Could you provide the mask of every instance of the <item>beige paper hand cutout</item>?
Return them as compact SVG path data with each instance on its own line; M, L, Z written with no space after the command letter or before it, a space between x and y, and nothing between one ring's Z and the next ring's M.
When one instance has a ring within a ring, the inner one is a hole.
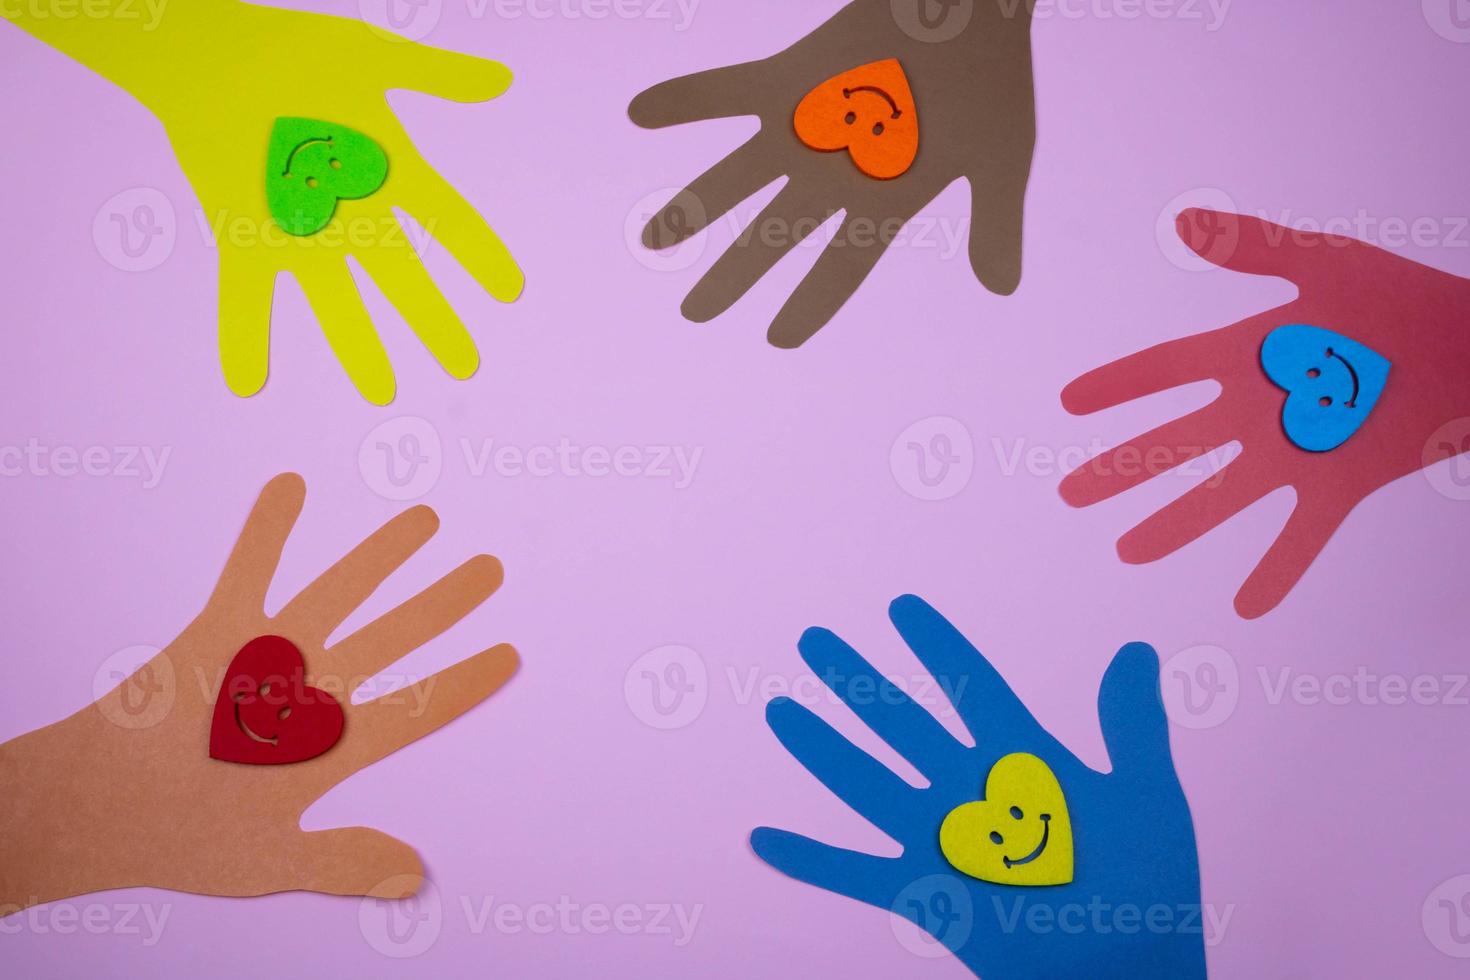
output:
M503 685L519 666L516 652L508 645L496 646L415 684L355 705L352 690L458 622L499 588L503 569L493 556L476 555L413 598L327 649L324 644L335 628L437 531L438 519L429 507L418 506L395 517L309 585L274 616L265 615L265 596L306 494L301 477L284 473L265 486L204 610L168 647L103 698L62 721L0 745L0 782L7 800L0 812L0 915L43 902L109 888L152 886L206 894L245 896L292 890L399 898L417 891L424 868L411 846L364 826L304 832L298 820L308 806L345 778L460 716ZM209 758L211 723L222 678L236 653L255 637L284 636L302 652L306 684L336 698L346 717L339 742L315 758L287 765L248 765Z

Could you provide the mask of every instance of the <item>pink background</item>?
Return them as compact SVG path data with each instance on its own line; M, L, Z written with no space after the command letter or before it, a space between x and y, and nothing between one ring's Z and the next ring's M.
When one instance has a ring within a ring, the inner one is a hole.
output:
M504 60L517 75L505 97L470 108L400 91L390 99L425 156L489 217L528 273L521 301L496 305L439 251L430 264L478 339L485 364L469 383L446 379L374 289L367 294L400 380L395 404L375 409L353 393L293 283L277 291L270 384L248 401L229 395L216 367L214 252L196 226L197 205L157 122L131 97L11 27L0 28L6 347L0 361L0 445L167 447L163 479L15 474L0 480L9 559L0 571L5 628L0 740L48 723L86 704L109 654L137 644L165 645L201 606L253 498L271 474L295 469L308 479L308 503L273 593L277 604L397 509L358 449L373 428L403 415L427 419L442 441L442 476L424 498L444 519L441 534L346 624L360 625L478 550L503 559L507 585L458 629L403 663L420 675L503 639L522 650L523 672L477 711L336 789L306 814L308 828L367 823L416 845L440 895L439 938L413 960L384 957L371 943L384 910L302 893L239 901L134 889L57 903L168 912L162 935L57 933L51 909L0 924L0 955L16 975L435 976L968 975L956 961L919 959L879 911L782 878L751 855L745 836L761 823L879 850L893 847L803 772L764 727L763 701L788 686L867 747L875 741L809 684L793 644L808 624L832 626L889 673L913 680L920 670L886 622L886 602L908 590L930 598L985 650L1045 724L1092 765L1106 765L1094 709L1098 679L1119 644L1144 638L1165 656L1212 644L1236 667L1235 708L1206 728L1174 727L1175 759L1195 816L1205 901L1231 920L1208 954L1217 977L1460 977L1466 968L1420 919L1432 891L1470 868L1461 762L1470 707L1270 702L1278 672L1456 677L1466 672L1470 507L1414 475L1360 506L1287 602L1259 622L1241 621L1230 600L1292 507L1285 490L1174 557L1142 568L1119 563L1113 540L1189 483L1176 476L1083 512L1060 502L1056 466L1008 467L1013 445L1062 451L1127 437L1209 397L1206 385L1084 420L1063 413L1057 392L1081 371L1153 342L1231 322L1289 297L1286 283L1181 268L1155 234L1182 194L1283 220L1433 218L1441 241L1395 248L1411 258L1470 276L1462 97L1470 80L1470 46L1435 30L1448 4L1235 2L1212 31L1212 15L1126 18L1132 4L1097 0L1044 10L1034 25L1040 135L1028 204L1025 279L1013 298L989 296L973 279L963 247L897 247L826 330L796 353L767 347L764 328L817 252L802 247L727 315L702 327L680 319L679 301L732 235L722 223L692 268L660 272L624 233L638 201L690 179L744 139L753 119L643 132L625 118L629 98L664 77L775 52L831 15L837 3L703 0L682 32L677 6L645 17L533 16L445 0L427 42ZM689 487L658 478L471 474L460 442L554 446L563 438L583 446L680 446L704 451ZM478 930L460 902L700 908L694 935ZM889 452L901 431L933 415L958 418L973 439L973 479L947 501L918 500ZM173 205L177 242L156 269L122 272L92 234L111 197L153 187ZM705 708L682 728L661 731L625 675L647 650L686 645L706 668ZM953 233L969 207L961 184L924 211ZM358 17L354 2L315 8Z

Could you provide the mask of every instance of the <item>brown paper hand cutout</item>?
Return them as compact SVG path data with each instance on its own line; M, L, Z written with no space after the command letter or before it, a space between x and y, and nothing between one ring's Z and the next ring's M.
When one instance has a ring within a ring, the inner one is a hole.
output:
M475 556L413 598L327 649L326 639L378 586L436 532L439 519L423 505L394 517L269 618L263 606L286 539L304 503L302 478L286 473L265 486L203 612L168 647L102 699L62 721L0 745L0 781L7 803L0 811L0 916L42 902L110 888L152 886L205 894L248 896L291 890L397 898L416 892L424 869L413 848L376 830L360 827L305 832L298 821L306 807L348 776L457 718L503 685L518 667L516 651L498 645L413 685L353 705L352 690L458 622L500 586L503 569L493 556ZM283 637L299 648L305 662L305 683L339 700L346 719L339 741L313 759L282 765L250 765L209 758L211 721L228 664L249 641L268 634Z
M673 79L642 92L629 107L630 118L641 127L658 128L700 120L746 115L760 116L760 132L676 195L644 228L643 245L656 249L672 247L696 234L764 187L785 175L787 183L689 293L681 309L687 318L702 323L724 312L794 247L839 211L846 213L833 238L771 324L767 339L776 347L799 347L827 322L862 283L904 224L957 178L965 177L971 186L970 259L976 276L991 292L1010 294L1020 281L1023 202L1035 137L1029 1L945 5L937 21L927 0L856 0L807 37L770 58ZM801 136L793 115L808 96L850 71L895 60L910 87L914 112L892 100L900 115L886 122L873 116L877 104L866 98L837 121L858 130L848 152L826 152L830 133L816 138L804 117ZM917 150L911 164L883 141L916 138Z

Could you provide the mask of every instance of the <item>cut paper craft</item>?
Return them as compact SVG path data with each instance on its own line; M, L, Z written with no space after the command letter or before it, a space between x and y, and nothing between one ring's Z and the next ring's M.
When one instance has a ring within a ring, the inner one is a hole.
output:
M351 19L228 0L189 0L187 12L171 12L144 31L130 17L55 17L36 4L0 5L0 15L130 92L159 118L217 242L219 276L217 336L224 378L231 391L243 397L257 393L267 381L273 294L280 272L296 278L337 360L363 399L387 405L397 393L394 371L360 295L349 256L378 287L446 373L459 380L473 376L480 362L475 341L423 266L400 212L415 220L497 300L517 299L525 281L511 254L481 216L416 150L385 98L389 89L414 89L463 103L493 99L510 85L511 73L499 63L424 46ZM133 236L129 220L119 220L119 253L161 247L161 239Z
M1470 281L1402 258L1361 241L1288 228L1246 216L1192 209L1178 216L1178 233L1188 246L1212 264L1240 273L1283 277L1298 287L1299 296L1285 305L1220 329L1163 343L1091 371L1067 385L1061 403L1072 414L1091 414L1168 388L1214 379L1221 389L1213 402L1091 459L1061 480L1060 495L1072 505L1087 507L1234 442L1241 444L1238 456L1123 536L1116 547L1124 562L1144 564L1172 554L1280 488L1292 487L1296 503L1284 527L1234 598L1242 617L1256 618L1276 607L1293 589L1356 504L1389 483L1470 449L1470 387ZM1358 396L1353 400L1349 366L1327 357L1327 347L1346 357L1357 376ZM1332 412L1344 397L1356 406L1343 414ZM1377 564L1369 554L1355 554L1349 562ZM1392 548L1392 538L1379 536L1372 546ZM1284 412L1280 385L1293 391ZM1312 398L1324 414L1315 421Z
M461 716L502 686L516 670L518 657L509 645L495 646L415 683L353 703L353 691L459 622L497 589L503 578L499 562L487 555L475 556L396 607L326 648L328 637L437 531L439 521L429 507L415 507L394 517L268 617L265 599L306 495L300 476L285 473L263 489L201 614L151 660L110 661L98 679L124 676L122 682L67 719L0 744L0 779L6 802L0 809L0 917L32 905L108 889L149 886L213 895L247 896L294 890L395 899L416 893L423 881L423 864L411 846L364 825L304 832L299 819L312 803L353 774ZM444 738L489 739L488 715ZM292 765L234 765L219 761L275 763L277 751L298 762ZM432 794L432 787L400 784L399 791Z
M216 702L210 736L209 755L223 761L263 765L296 763L313 758L333 747L342 735L344 716L340 703L331 695L305 683L305 663L296 645L280 636L262 636L248 642L232 660Z
M1065 884L1073 880L1074 863L1072 827L1062 789L1050 767L1037 756L1016 752L999 760L987 776L982 800L963 804L950 812L940 827L940 846L946 858L955 868L977 879L998 884L1036 886Z
M689 291L680 310L688 320L704 323L724 313L800 244L838 214L827 245L769 325L767 340L779 348L799 348L831 320L858 289L909 221L956 180L965 178L970 190L969 257L974 274L988 290L1005 296L1015 291L1021 279L1023 209L1036 134L1030 39L1032 4L966 3L963 16L902 18L896 16L899 0L855 0L803 39L771 57L673 79L641 92L629 106L630 119L651 129L728 116L758 116L760 130L656 210L641 232L643 246L668 250L688 240L768 186L786 179L775 195ZM914 282L893 282L889 288L911 291L919 305L925 291Z
M1110 768L1107 774L1090 769L1043 729L990 662L938 612L916 596L902 596L889 606L890 619L973 739L965 745L921 705L831 631L814 627L803 633L798 646L808 668L883 742L917 771L922 788L896 774L809 709L785 697L769 702L766 719L778 740L811 775L903 850L898 857L880 857L764 826L750 836L756 856L789 877L887 910L926 931L984 980L1077 977L1140 980L1202 980L1206 975L1196 848L1190 812L1173 767L1155 650L1139 642L1120 649L1104 674L1096 704ZM1036 913L1054 922L1100 903L1109 908L1169 908L1177 916L1164 928L1119 930L1110 922L1058 932L1014 928Z
M919 132L917 112L908 81L899 62L891 58L852 69L825 82L808 93L797 106L794 116L794 129L803 143L819 151L847 150L856 166L871 177L886 180L900 176L911 167L918 152Z
M1340 446L1360 428L1381 396L1388 378L1390 363L1378 353L1331 330L1303 324L1282 325L1268 334L1261 347L1261 363L1270 380L1288 393L1282 412L1284 434L1299 448L1322 453Z
M273 218L286 232L300 237L314 234L328 225L340 199L363 199L380 189L388 175L388 160L381 147L369 137L341 125L303 118L277 118L270 137L266 173L267 202Z

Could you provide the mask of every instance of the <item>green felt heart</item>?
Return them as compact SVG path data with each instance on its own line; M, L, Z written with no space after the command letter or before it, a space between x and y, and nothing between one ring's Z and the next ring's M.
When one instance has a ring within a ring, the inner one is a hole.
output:
M289 234L306 237L320 231L330 220L340 199L360 199L377 191L387 178L388 160L376 141L346 126L306 118L280 117L275 121L269 143L266 179L267 202L272 217Z

